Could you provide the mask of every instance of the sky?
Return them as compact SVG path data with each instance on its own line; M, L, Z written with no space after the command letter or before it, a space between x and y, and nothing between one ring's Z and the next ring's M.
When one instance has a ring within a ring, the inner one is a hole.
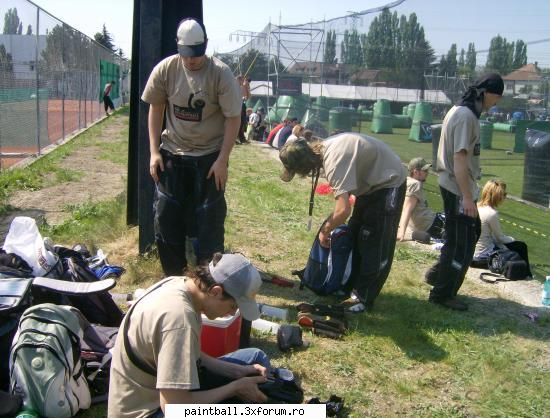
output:
M447 53L452 43L456 43L459 51L467 48L469 42L474 42L477 51L488 50L492 36L499 34L510 42L520 39L527 42L528 62L538 62L539 66L550 68L550 0L429 0L406 0L402 4L392 9L400 15L415 12L437 57ZM203 0L203 15L209 39L208 52L228 52L243 45L241 36L238 43L235 36L229 36L237 31L259 32L269 23L288 25L313 22L337 17L389 3L392 0L371 0L364 2L353 0L282 0L267 2L236 0ZM122 48L127 57L131 54L133 0L33 0L34 3L61 20L91 37L105 25L112 35L116 46ZM25 27L28 20L34 18L27 1L22 0L1 0L0 14L4 8L17 7ZM361 32L368 32L368 24L375 15L369 15L357 29ZM478 63L485 63L486 53L478 53ZM531 44L528 43L542 40L546 42Z

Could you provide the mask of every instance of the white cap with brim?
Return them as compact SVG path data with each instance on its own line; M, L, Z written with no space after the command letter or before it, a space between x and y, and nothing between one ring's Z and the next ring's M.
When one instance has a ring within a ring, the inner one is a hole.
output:
M234 298L244 319L251 321L259 318L260 314L255 297L262 283L259 272L250 262L250 261L240 254L224 254L215 266L210 261L209 270L211 275L217 283L222 285L226 293Z
M178 52L181 56L188 57L197 57L205 55L206 52L207 42L206 32L204 26L194 19L190 18L186 18L180 23L177 30L177 44Z

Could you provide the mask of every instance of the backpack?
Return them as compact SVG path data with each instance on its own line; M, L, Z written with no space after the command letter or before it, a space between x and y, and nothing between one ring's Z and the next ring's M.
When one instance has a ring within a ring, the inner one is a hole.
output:
M81 342L81 356L84 369L84 373L88 382L93 404L107 401L108 397L110 370L112 356L110 350L114 347L119 329L118 327L107 327L95 324L91 324L86 321L83 327L83 338Z
M116 304L109 293L105 291L93 294L84 294L61 295L55 300L46 300L46 302L54 302L58 304L70 305L79 309L89 322L114 327L118 327L122 321L124 314ZM63 272L60 279L70 282L94 283L99 281L93 270L89 267L88 263L80 252L61 246L55 246L54 249L60 260L63 267ZM55 296L50 293L47 297L51 298Z
M318 232L313 243L306 266L303 270L292 272L300 278L300 289L306 287L321 296L333 294L341 290L349 280L351 275L352 259L353 239L349 226L345 225L340 225L331 232L331 244L330 248L322 247L318 238L320 230Z
M29 278L15 277L13 278L0 278L0 390L8 390L10 373L8 361L13 339L17 331L19 320L23 313L31 306L43 303L57 303L61 299L71 297L93 297L97 294L108 293L107 291L117 284L113 279L108 279L87 283L70 282L40 277L36 278Z
M489 255L489 269L492 273L501 274L510 280L524 279L527 274L527 265L526 263L517 252L507 249L499 249Z
M81 409L89 409L91 402L90 392L84 374L80 355L83 332L80 320L81 314L74 307L52 304L41 304L29 308L21 316L10 354L10 392L22 396L25 407L35 410L42 416L53 418L68 418L73 416Z
M488 262L488 266L491 273L480 273L480 279L489 282L493 282L497 281L499 276L504 276L502 277L508 280L518 280L525 279L528 273L528 267L526 263L517 252L509 249L498 249L489 254ZM497 277L497 279L487 279L485 276Z

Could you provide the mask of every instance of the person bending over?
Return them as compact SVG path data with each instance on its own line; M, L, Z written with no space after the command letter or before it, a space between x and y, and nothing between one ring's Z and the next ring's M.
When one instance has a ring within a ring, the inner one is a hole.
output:
M392 265L399 219L404 201L406 173L398 156L383 142L369 136L353 133L345 133L329 137L325 141L309 143L302 137L284 146L279 155L285 169L281 175L282 181L290 181L296 174L318 176L321 168L334 192L335 200L334 210L322 227L318 237L322 246L330 247L330 232L346 221L350 215L349 224L354 240L351 278L348 290L353 290L353 294L359 302L350 307L350 311L357 313L372 309L374 301L379 294L389 274ZM356 199L353 214L349 200L350 194L356 195Z

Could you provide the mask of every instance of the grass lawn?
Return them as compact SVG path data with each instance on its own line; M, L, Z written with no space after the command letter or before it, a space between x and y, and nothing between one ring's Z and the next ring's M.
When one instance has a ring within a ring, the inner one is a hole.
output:
M310 348L279 353L274 336L254 333L252 343L268 352L276 366L288 367L299 377L305 390L306 399L316 396L326 400L333 393L345 398L344 417L380 417L393 416L432 417L549 417L550 410L550 314L541 311L538 322L531 322L524 314L532 310L514 302L499 298L489 286L482 286L474 280L467 279L461 291L471 310L464 313L451 312L427 302L428 286L422 282L423 271L436 259L436 254L423 252L401 243L397 247L392 271L372 313L349 317L350 333L339 341L317 337L305 332L304 338L311 342ZM227 195L226 246L229 251L241 251L259 267L289 277L291 270L304 267L316 228L333 207L331 197L316 197L312 232L306 229L310 185L308 179L296 179L288 184L278 180L281 164L259 147L239 145L232 154ZM74 219L47 231L55 242L80 242L97 247L118 245L137 248L136 231L125 226L125 196L112 202L75 208ZM160 265L154 255L139 257L129 253L119 260L128 269L117 287L117 291L146 286L161 277ZM290 309L290 323L295 323L295 305L301 301L335 301L330 298L319 298L307 290L289 289L264 283L258 296L260 302ZM519 214L514 202L507 202L502 209L503 215L534 228L549 230L547 215L531 213L528 207ZM412 150L402 155L407 147L394 147L404 160L417 155L431 156L426 144L412 144L421 146L425 152ZM97 406L78 415L93 418L105 417L105 406ZM431 206L437 207L438 197L433 175L428 185ZM399 142L398 135L388 136L389 141ZM515 231L505 223L504 228L515 236Z
M547 243L550 238L550 212L541 210L510 199L508 199L498 208L504 233L527 243L529 247L529 254L534 273L541 281L550 271L550 262L548 258ZM509 194L520 197L523 183L524 154L516 154L508 155L505 151L514 149L514 134L503 132L493 131L492 149L486 150L481 150L481 157L482 179L478 182L482 187L488 179L497 177L503 179L507 184L507 190ZM417 156L423 156L427 161L432 161L432 143L420 143L408 140L409 129L394 129L394 134L371 134L370 124L364 124L361 130L362 133L374 136L388 144L400 157L404 163ZM430 175L425 185L429 204L435 211L442 211L443 207L436 175Z

